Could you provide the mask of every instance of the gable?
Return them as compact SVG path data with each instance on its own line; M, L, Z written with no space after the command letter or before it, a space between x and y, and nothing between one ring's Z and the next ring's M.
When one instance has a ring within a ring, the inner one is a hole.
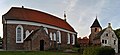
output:
M33 31L33 33L30 35L25 40L33 40L36 39L37 37L40 37L41 35L43 35L47 37L50 39L50 38L44 29L44 27L41 26L40 28L37 29L35 31ZM40 36L39 36L40 35Z
M118 39L112 28L106 28L106 29L103 33L102 35L101 33L101 38L109 38Z

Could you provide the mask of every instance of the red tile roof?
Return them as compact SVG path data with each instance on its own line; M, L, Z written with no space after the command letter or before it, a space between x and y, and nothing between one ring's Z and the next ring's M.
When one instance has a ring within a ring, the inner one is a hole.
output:
M78 43L81 44L89 44L89 39L86 37L82 38L84 39L78 38Z
M6 18L4 19L11 19L15 20L13 19L17 20L21 20L30 21L37 22L50 25L65 29L70 31L75 32L75 30L65 21L57 17L47 13L39 11L26 8L13 7L4 15L2 15Z

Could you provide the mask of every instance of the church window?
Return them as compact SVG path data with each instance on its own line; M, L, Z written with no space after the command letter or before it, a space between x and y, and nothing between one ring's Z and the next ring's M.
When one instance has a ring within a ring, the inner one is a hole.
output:
M68 36L67 40L67 44L70 44L70 34L68 32L68 34L67 38Z
M75 37L73 33L72 38L72 43L73 41L72 45L76 44L75 43Z
M52 33L50 33L50 38L52 41Z
M61 43L61 35L60 31L57 31L57 43Z
M20 25L19 24L16 28L16 43L23 43L23 27Z
M54 41L56 41L56 34L54 32L53 36L54 34Z

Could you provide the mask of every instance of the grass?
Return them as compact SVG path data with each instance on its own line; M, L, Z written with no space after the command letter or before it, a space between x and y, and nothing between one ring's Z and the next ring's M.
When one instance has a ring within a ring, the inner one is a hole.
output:
M0 55L79 55L79 53L68 53L58 52L54 52L42 51L0 51Z
M72 50L77 52L79 48L75 47L73 48L72 49Z

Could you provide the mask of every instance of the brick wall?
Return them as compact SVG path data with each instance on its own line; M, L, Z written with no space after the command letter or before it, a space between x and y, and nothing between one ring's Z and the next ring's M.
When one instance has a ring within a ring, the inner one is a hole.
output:
M46 32L42 30L41 32L40 30L38 31L32 36L34 39L27 41L23 41L25 42L21 44L17 44L16 41L16 28L18 24L14 24L10 25L12 24L7 24L7 29L6 26L4 23L3 28L3 45L4 49L11 50L40 50L40 40L44 40L45 44L44 42L44 49L47 50L51 48L54 48L56 43L57 48L58 46L58 45L56 41L50 40L50 35L49 37L50 32L55 33L58 31L58 30L47 28L48 30L48 34L44 33ZM67 32L60 31L61 33L61 43L59 44L60 46L58 47L63 48L67 48L68 47L67 42ZM24 34L23 33L25 39L25 31L28 30L30 31L39 29L41 27L29 25L21 25L23 26ZM72 38L72 34L70 34L71 40L70 42L71 44L69 44L72 48ZM6 43L6 35L7 37L7 45ZM50 47L50 43L51 41L51 45ZM7 49L6 47L7 46Z

